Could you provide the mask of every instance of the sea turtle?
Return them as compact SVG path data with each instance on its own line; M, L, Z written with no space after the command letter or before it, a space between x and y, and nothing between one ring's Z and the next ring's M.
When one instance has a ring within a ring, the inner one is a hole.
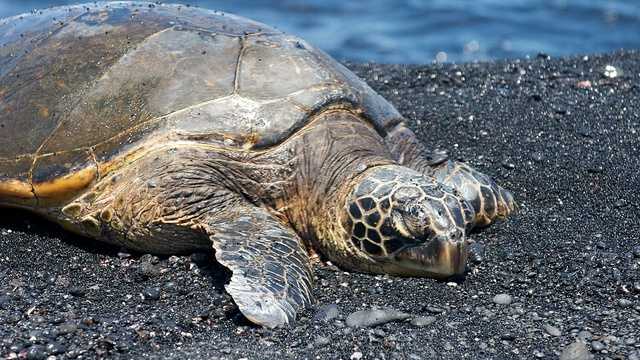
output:
M487 176L462 163L452 161L421 144L396 109L350 71L303 40L242 17L192 7L141 2L107 2L55 8L0 20L0 204L29 209L85 236L143 252L174 254L214 249L217 261L232 272L226 289L247 319L270 328L292 322L298 310L312 302L309 251L313 250L345 270L408 276L446 277L464 272L467 255L467 231L511 214L515 205L512 196Z

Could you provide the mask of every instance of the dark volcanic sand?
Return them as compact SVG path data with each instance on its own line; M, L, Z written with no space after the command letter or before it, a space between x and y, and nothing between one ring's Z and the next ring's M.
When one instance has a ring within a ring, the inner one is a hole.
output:
M0 356L41 356L59 350L63 357L92 357L249 358L468 358L558 358L564 347L580 338L597 358L636 359L640 356L640 194L640 52L630 52L599 56L442 66L350 66L400 109L423 139L488 173L514 193L521 211L508 221L471 235L486 246L485 261L473 266L465 280L456 284L416 278L396 278L344 273L325 265L317 265L315 294L320 304L339 304L339 319L324 323L313 320L317 308L304 313L294 327L270 331L246 325L220 287L224 280L203 256L161 258L128 254L69 234L37 218L11 210L0 212ZM435 322L420 328L408 322L389 323L375 328L351 329L343 321L351 312L376 306L387 307L421 316L434 316ZM497 305L492 299L503 292L513 297L510 305ZM606 65L617 66L618 76L610 79L604 75Z

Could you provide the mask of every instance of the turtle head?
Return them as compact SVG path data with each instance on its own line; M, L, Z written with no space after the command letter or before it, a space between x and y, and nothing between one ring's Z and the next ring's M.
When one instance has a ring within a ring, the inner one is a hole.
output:
M343 223L349 236L348 243L357 259L352 259L351 266L363 271L371 271L406 276L423 276L444 278L464 272L467 256L466 228L472 221L473 210L467 202L456 196L455 191L410 169L400 166L380 166L372 169L363 174L354 186L346 201L346 219Z

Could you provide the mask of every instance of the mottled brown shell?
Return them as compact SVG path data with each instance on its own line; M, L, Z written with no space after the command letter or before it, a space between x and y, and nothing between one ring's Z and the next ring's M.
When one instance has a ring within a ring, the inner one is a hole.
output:
M401 118L396 110L347 69L322 52L302 40L248 19L193 7L137 2L116 2L60 7L0 20L0 201L34 205L40 199L63 197L84 189L115 166L121 166L151 139L198 141L246 150L264 148L281 142L306 123L314 113L330 107L346 107L361 113L381 132Z

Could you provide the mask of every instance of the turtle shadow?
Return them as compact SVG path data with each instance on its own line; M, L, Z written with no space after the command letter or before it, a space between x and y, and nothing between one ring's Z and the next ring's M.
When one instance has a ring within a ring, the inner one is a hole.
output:
M20 233L35 235L41 241L50 241L54 240L89 253L111 257L119 257L124 255L128 258L138 260L147 254L79 235L66 230L58 224L27 210L10 208L0 208L0 229L18 237ZM217 291L224 292L224 285L228 283L232 273L216 261L213 250L209 253L205 252L194 252L190 257L190 261L196 264L204 277ZM166 262L172 255L155 255L161 260ZM188 256L191 254L175 254L182 256Z
M233 298L230 297L226 292L225 287L230 281L232 274L230 270L218 262L215 258L215 251L209 252L196 252L191 255L192 262L194 259L198 259L193 262L197 265L201 273L206 278L208 283L212 285L214 289L224 296L229 296L229 301L233 306L225 310L225 318L230 321L236 326L244 326L254 328L262 328L260 326L247 319L240 311Z
M76 234L64 229L58 224L30 211L22 209L6 208L0 208L0 228L16 233L23 233L35 235L45 241L55 239L67 245L75 247L87 252L101 255L112 256L116 256L121 251L120 247L92 239Z

